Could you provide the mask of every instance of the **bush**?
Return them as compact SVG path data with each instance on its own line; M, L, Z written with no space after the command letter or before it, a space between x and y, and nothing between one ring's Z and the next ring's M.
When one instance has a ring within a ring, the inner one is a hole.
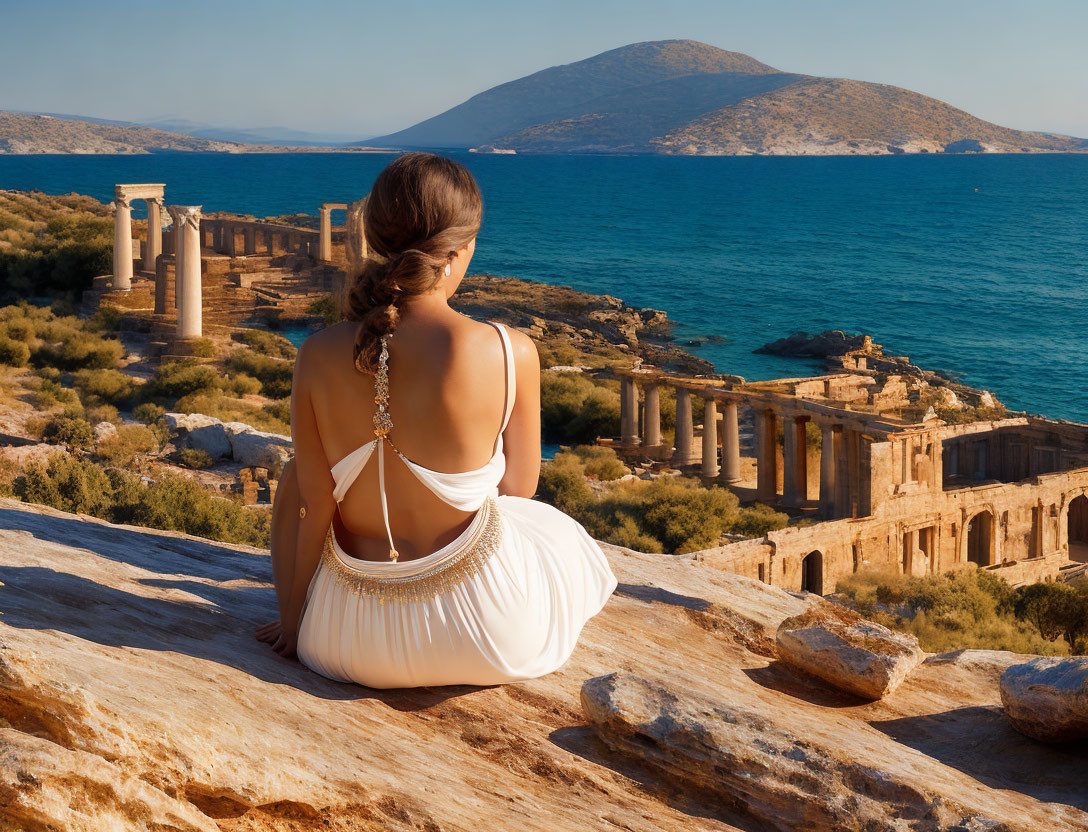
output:
M1027 620L1019 620L1012 611L1021 590L1014 591L1000 578L987 571L971 569L947 575L930 575L923 578L875 571L860 572L838 581L837 591L858 611L879 622L917 636L923 649L934 652L971 648L1004 650L1038 654L1067 654L1069 648L1064 644L1054 644Z
M232 338L264 356L294 360L297 353L296 347L286 338L282 335L265 330L255 329L246 329L232 333Z
M613 383L598 385L580 373L545 372L541 373L542 433L546 442L591 444L600 436L615 436L619 430L619 388Z
M94 439L92 426L84 419L64 417L59 417L50 420L45 426L42 436L43 441L53 444L64 444L73 449L87 449L93 445Z
M134 378L116 369L82 369L75 374L73 385L79 392L86 406L104 402L119 407L129 407L136 398L138 385Z
M216 354L216 348L214 342L208 338L198 338L189 342L189 349L192 355L196 357L207 358L213 358Z
M1018 588L1015 592L1012 607L1017 618L1031 623L1045 639L1053 641L1063 637L1072 651L1084 653L1088 645L1088 591L1076 585L1059 583L1038 583Z
M145 402L135 407L133 411L133 417L147 425L154 423L166 412L165 408L152 402Z
M96 455L111 464L123 467L131 467L139 455L155 453L160 450L159 437L148 427L141 425L123 425L117 429L117 434L97 444Z
M248 509L236 501L215 497L198 484L179 476L172 476L148 486L143 485L139 477L119 469L106 470L92 462L59 453L52 456L46 465L36 462L29 463L24 474L15 481L14 492L23 501L47 505L65 511L89 514L117 523L129 523L154 528L179 531L221 541L267 547L270 536L271 511L264 509Z
M572 452L562 452L542 467L539 497L577 519L593 537L644 551L684 553L714 546L725 532L741 533L758 528L757 534L786 525L788 517L766 508L742 509L733 494L717 486L705 487L696 479L678 477L602 483L600 496L587 480L586 475L595 466L613 466L608 457L616 458L610 449L577 448Z
M573 452L583 464L585 474L603 481L611 481L623 476L629 472L612 448L595 445L581 445L574 448Z
M286 435L290 435L290 425L268 411L268 405L263 407L255 404L223 396L217 391L213 393L203 392L195 393L177 400L174 406L175 410L185 413L200 413L218 418L223 421L237 421L246 423L258 429ZM287 408L289 412L289 401L285 401Z
M225 365L228 370L253 376L261 382L261 393L271 398L284 398L290 396L293 376L293 364L289 360L262 355L250 349L242 349L234 352L227 360Z
M223 391L235 397L240 398L250 395L254 395L260 392L262 388L261 382L257 379L245 373L232 373L224 379L222 385Z
M101 404L86 409L84 419L93 426L101 422L107 422L116 424L120 424L118 411L116 407L108 404Z
M59 382L46 378L42 378L32 396L35 406L42 411L51 408L58 404L69 405L81 405L77 394L72 390L62 386Z
M184 359L162 364L151 379L143 385L142 391L144 399L173 402L180 398L197 393L218 391L220 380L213 368L203 365L191 359Z
M176 456L179 463L187 467L194 469L205 469L211 467L214 463L214 461L208 452L201 449L187 448L178 449Z
M315 315L321 316L326 327L333 325L341 319L335 302L331 296L326 296L313 301L307 308L307 313Z
M43 343L33 352L32 359L35 364L52 366L62 370L72 371L87 368L114 368L124 355L124 349L119 341L102 338L95 334L73 330L57 332L63 337L59 339L44 337L39 329L39 338L43 338ZM59 346L47 342L59 340Z
M0 338L0 363L16 367L25 367L29 361L30 357L30 350L26 343L9 337L5 336Z

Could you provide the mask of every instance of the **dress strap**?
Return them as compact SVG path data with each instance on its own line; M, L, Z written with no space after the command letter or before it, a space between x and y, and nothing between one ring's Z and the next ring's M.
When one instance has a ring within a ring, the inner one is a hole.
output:
M381 337L381 348L375 380L375 413L373 419L374 432L377 439L380 499L383 517L390 546L389 556L391 561L396 562L399 556L392 537L388 514L384 475L384 446L387 441L392 445L389 434L393 426L389 412L388 347L388 333Z
M504 431L508 424L511 415L516 394L516 378L512 345L505 325L495 321L488 321L497 328L501 336L504 354L505 374L505 389L504 412L500 434Z

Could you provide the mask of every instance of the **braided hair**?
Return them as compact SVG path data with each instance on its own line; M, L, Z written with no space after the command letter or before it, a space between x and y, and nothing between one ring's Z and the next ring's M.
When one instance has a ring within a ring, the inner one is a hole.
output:
M394 331L400 319L400 307L404 300L431 290L441 281L446 264L478 234L482 218L482 201L476 181L464 166L445 157L424 153L408 153L397 158L379 174L365 203L363 222L369 255L346 295L343 318L360 323L354 347L354 364L358 371L372 374L376 370L382 337Z

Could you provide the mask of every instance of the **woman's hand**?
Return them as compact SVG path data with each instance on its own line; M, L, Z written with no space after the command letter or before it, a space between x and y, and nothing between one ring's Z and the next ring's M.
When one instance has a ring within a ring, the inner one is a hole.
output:
M297 634L285 632L281 621L277 620L260 626L255 630L255 635L258 640L272 645L272 649L284 658L289 658L296 655Z

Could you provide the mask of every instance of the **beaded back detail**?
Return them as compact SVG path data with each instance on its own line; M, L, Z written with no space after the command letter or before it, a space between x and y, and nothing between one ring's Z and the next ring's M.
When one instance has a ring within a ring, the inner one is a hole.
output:
M373 419L374 435L385 440L392 428L392 420L388 411L389 401L389 390L388 367L389 354L387 342L388 334L381 336L381 347L375 379L375 400L376 409Z
M495 498L487 497L481 509L481 516L473 521L474 530L470 538L443 559L441 563L414 575L381 577L360 572L344 561L334 549L333 532L330 526L322 554L322 561L331 571L337 581L354 594L375 597L381 605L387 602L420 602L436 597L481 572L488 560L500 547L502 535L501 520Z

